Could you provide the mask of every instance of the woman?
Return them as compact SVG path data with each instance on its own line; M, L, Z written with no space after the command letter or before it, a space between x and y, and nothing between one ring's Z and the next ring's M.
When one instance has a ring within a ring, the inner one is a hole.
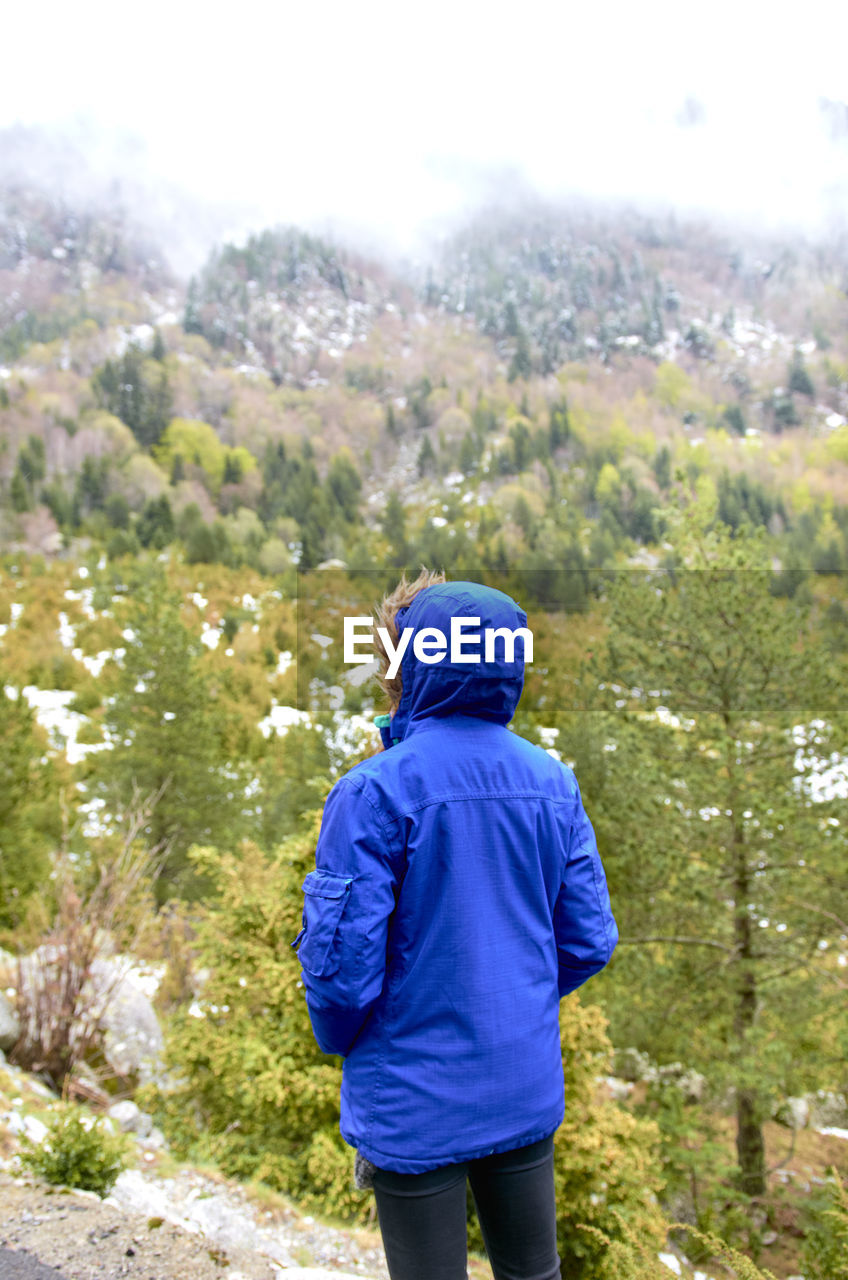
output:
M573 772L507 728L524 684L522 641L513 654L499 641L490 661L421 660L408 642L397 676L383 679L392 712L380 730L388 750L356 766L332 788L324 811L314 870L305 878L304 930L299 954L314 1033L323 1051L344 1056L340 1132L372 1170L379 1219L392 1280L462 1280L466 1274L466 1178L470 1184L496 1280L551 1280L559 1276L553 1181L553 1137L564 1113L558 1001L607 964L617 940L603 870ZM425 572L412 585L405 581L383 603L379 618L396 646L400 632L435 628L449 637L452 617L479 619L479 628L526 628L526 615L506 594L474 583L452 582Z

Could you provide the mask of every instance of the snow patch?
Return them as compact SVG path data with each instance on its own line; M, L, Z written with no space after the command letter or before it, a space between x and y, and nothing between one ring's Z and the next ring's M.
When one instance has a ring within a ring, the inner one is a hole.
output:
M284 735L291 726L299 724L311 727L312 722L309 713L290 706L284 706L273 702L269 715L259 722L258 728L266 739L273 733Z
M222 634L222 629L219 627L215 627L205 622L201 635L201 642L206 645L209 649L216 649L220 641Z

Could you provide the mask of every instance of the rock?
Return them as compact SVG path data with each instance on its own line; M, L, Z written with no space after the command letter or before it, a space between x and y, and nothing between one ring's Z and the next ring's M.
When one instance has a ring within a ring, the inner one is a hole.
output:
M49 1131L46 1125L36 1117L31 1115L25 1115L23 1118L24 1134L31 1142L37 1145L41 1144L47 1136Z
M129 957L104 955L94 959L88 981L81 994L82 1012L90 1018L99 1014L96 1043L115 1075L123 1077L137 1077L141 1083L160 1080L164 1072L162 1061L163 1037L147 988L150 976L142 974ZM57 969L61 972L64 962L63 948L44 944L19 962L20 977L25 990L49 988L56 980Z
M0 1124L4 1125L8 1132L17 1137L21 1137L25 1133L23 1118L17 1111L10 1111L0 1116Z
M806 1097L788 1097L780 1106L773 1117L777 1123L796 1131L806 1127L809 1122L810 1107Z
M653 1072L653 1065L649 1057L634 1047L629 1047L616 1051L614 1061L614 1075L626 1081L637 1082L652 1078Z
M363 1280L361 1275L322 1268L302 1267L278 1268L274 1267L274 1276L280 1280L292 1278L294 1280Z
M114 1120L123 1131L136 1134L140 1137L147 1138L153 1129L153 1121L151 1116L141 1111L137 1104L130 1100L123 1100L110 1106L107 1113L110 1118Z
M149 1133L146 1136L138 1135L139 1144L146 1149L159 1150L167 1148L167 1140L163 1132L157 1127L152 1127Z
M5 1125L8 1132L16 1137L28 1139L36 1145L40 1145L48 1133L47 1126L36 1117L29 1115L22 1115L18 1112L13 1111L0 1118Z
M679 1259L674 1254L663 1252L658 1254L659 1260L671 1271L678 1276L682 1276L682 1267Z
M838 1127L848 1124L848 1104L844 1094L821 1090L813 1094L804 1095L809 1105L809 1123L811 1127L818 1128L829 1126Z
M686 1102L700 1102L703 1096L706 1083L705 1077L693 1069L684 1067L682 1063L673 1063L660 1066L657 1070L657 1078L659 1083L673 1086L679 1090Z
M151 1001L133 970L123 960L100 958L92 968L92 977L95 983L101 983L110 993L100 1024L103 1037L102 1046L104 1055L115 1074L124 1077L137 1076L141 1084L157 1080L162 1072L163 1036Z
M14 1006L10 1000L4 993L0 992L0 1051L8 1052L19 1038L21 1029L20 1021Z
M627 1099L633 1091L634 1085L630 1081L619 1079L613 1076L602 1077L610 1096L613 1100L620 1101Z

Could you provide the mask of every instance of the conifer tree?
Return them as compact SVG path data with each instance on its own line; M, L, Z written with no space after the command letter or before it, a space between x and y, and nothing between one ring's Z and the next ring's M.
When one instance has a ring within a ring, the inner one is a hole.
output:
M49 885L50 855L60 837L60 807L53 766L45 757L45 741L31 710L22 695L9 696L0 677L0 929L9 929L20 923L29 897Z
M684 567L670 574L622 574L613 593L609 650L601 679L618 703L605 728L616 749L604 755L595 802L600 808L598 827L624 940L609 989L627 990L624 1034L637 1035L653 1056L679 1056L735 1095L739 1184L747 1194L761 1194L766 1186L762 1124L778 1098L816 1086L815 1055L831 1014L847 1032L828 949L848 920L845 832L830 801L815 787L816 760L828 756L831 727L838 716L831 656L796 603L776 598L770 588L772 575L762 539L744 528L734 537L699 505L682 518L676 545Z
M425 437L420 447L417 459L417 464L419 475L421 476L432 473L435 469L436 461L436 455L429 437Z
M408 552L406 533L406 514L398 493L393 490L388 497L385 511L381 519L382 529L391 549L386 563L393 567L402 568L406 565Z
M227 718L201 662L203 647L182 620L180 596L171 590L157 566L155 572L145 571L134 586L124 619L125 651L114 695L107 704L104 723L113 748L94 758L94 785L114 814L126 813L139 793L144 799L162 791L144 833L151 847L168 847L169 852L156 888L161 897L193 891L186 855L193 842L227 846L240 834L239 770L227 757Z

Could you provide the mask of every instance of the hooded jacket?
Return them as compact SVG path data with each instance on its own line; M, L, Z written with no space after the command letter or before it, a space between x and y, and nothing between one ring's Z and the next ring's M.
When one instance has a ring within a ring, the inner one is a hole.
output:
M420 661L410 643L402 657L402 700L383 737L390 749L356 766L333 787L324 810L314 870L306 876L299 956L314 1035L323 1051L344 1056L341 1108L341 1135L377 1167L410 1174L530 1144L553 1133L563 1119L564 1095L558 1012L559 1000L607 964L618 937L595 840L572 770L507 729L524 685L523 645L519 636L513 654L497 639L491 661L469 641L476 628L466 629L465 655L478 653L482 661ZM449 638L451 617L478 618L480 628L524 628L527 616L508 595L473 583L453 582L426 587L396 618L397 629L437 628Z

